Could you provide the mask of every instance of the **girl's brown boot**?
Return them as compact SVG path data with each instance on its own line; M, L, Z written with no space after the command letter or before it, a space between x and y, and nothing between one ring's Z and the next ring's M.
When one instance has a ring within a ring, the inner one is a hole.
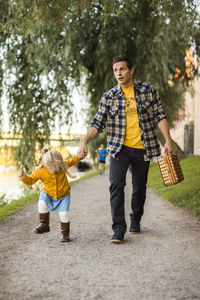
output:
M38 234L41 234L47 232L51 231L50 230L49 223L49 212L47 213L39 213L39 217L40 223L37 227L33 229L33 233L34 232Z
M61 222L61 237L60 241L63 242L69 242L70 240L70 222L66 223Z

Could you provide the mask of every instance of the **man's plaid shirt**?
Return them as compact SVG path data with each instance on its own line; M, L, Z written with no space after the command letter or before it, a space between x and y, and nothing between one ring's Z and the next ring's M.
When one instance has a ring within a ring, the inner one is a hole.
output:
M155 87L149 83L136 80L133 80L135 97L136 101L139 124L143 148L144 150L144 159L149 160L160 155L161 154L160 147L155 131L158 122L164 118L166 118L166 115ZM101 98L99 109L91 122L90 127L95 127L99 133L104 129L107 123L107 147L110 155L115 158L117 154L121 149L124 142L126 122L126 104L124 94L119 85L104 93L102 100Z

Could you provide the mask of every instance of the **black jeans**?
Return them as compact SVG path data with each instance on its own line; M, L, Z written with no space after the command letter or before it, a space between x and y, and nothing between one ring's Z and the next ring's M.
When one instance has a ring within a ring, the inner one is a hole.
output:
M140 221L143 214L145 200L146 198L146 189L147 181L149 166L149 161L144 161L144 153L143 149L139 149L123 146L120 152L117 154L116 158L110 157L110 198L112 218L113 223L112 228L114 232L119 232L123 234L126 232L127 225L125 220L124 199L124 188L126 184L126 177L127 171L131 163L132 171L132 187L133 189L132 194L131 205L132 211L130 215L131 220Z

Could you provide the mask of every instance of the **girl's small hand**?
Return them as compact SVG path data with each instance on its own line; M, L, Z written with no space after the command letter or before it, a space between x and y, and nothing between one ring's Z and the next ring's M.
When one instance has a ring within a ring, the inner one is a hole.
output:
M21 178L25 176L26 175L23 169L24 168L22 164L20 167L19 177Z
M79 160L80 160L84 159L86 155L85 155L84 151L78 151L77 156Z

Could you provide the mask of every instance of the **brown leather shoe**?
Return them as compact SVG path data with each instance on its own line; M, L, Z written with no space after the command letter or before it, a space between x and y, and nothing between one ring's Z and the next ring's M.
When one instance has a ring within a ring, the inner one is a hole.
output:
M33 229L33 232L38 233L36 234L41 234L47 232L51 231L50 230L49 223L49 212L47 213L39 214L39 217L40 223L37 227Z
M69 242L70 240L70 222L66 223L61 222L61 236L60 241L63 242Z

